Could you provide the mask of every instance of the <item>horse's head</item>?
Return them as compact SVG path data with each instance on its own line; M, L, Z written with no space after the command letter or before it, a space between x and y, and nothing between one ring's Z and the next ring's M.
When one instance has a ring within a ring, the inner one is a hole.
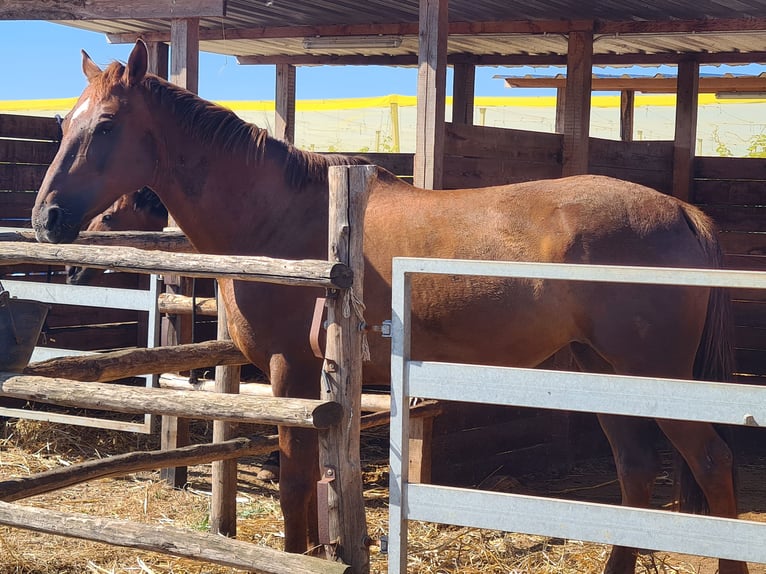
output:
M145 100L141 84L147 74L148 56L145 44L139 40L131 53L127 65L114 62L103 71L83 52L82 69L89 83L75 105L62 122L63 136L59 150L49 168L38 193L32 215L32 221L38 241L57 243L74 241L83 224L103 211L119 197L153 182L157 163L157 137L146 112Z

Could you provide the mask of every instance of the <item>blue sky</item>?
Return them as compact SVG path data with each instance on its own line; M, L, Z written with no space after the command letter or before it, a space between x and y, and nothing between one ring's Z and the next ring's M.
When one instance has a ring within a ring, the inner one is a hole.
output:
M4 79L0 84L0 100L69 97L78 95L84 87L85 81L81 71L80 49L85 49L98 65L104 65L115 59L124 61L130 52L131 45L110 45L104 35L48 22L16 21L0 21L0 76ZM391 94L416 95L417 72L415 68L361 67L357 66L326 66L322 67L298 67L296 89L298 99L356 97L375 96ZM234 58L205 53L200 54L200 96L216 100L233 99L271 100L274 96L274 68L270 66L239 66ZM489 96L510 95L501 80L491 77L503 71L499 68L481 68L477 70L476 86L478 95ZM448 88L451 94L451 71L448 77Z
M105 65L115 59L125 61L132 45L110 45L104 35L53 23L29 21L0 21L0 100L60 98L78 96L86 84L81 71L80 49L85 49L98 65ZM417 72L415 68L398 68L375 66L324 66L320 67L298 67L296 89L298 99L320 99L374 96L393 94L416 95ZM275 82L274 66L239 66L233 57L200 53L200 96L213 100L270 100L274 98ZM492 76L507 74L544 74L544 69L521 68L479 67L476 71L475 94L481 96L537 95L551 90L510 90L504 87L503 81ZM721 67L706 70L718 74L729 71L736 74L761 73L764 66L739 66L731 68ZM611 73L638 73L652 75L659 72L674 74L674 68L641 68L634 70L622 68ZM452 71L448 68L447 89L451 96Z

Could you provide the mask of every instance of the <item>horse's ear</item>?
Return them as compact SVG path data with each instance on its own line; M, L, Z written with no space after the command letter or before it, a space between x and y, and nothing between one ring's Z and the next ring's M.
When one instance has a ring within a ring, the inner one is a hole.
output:
M146 75L148 67L148 53L147 46L140 38L136 43L129 57L128 62L123 75L123 82L128 86L134 86L140 83Z
M102 73L102 71L97 64L95 64L88 54L83 50L81 50L82 56L82 69L84 74L90 83L95 78Z

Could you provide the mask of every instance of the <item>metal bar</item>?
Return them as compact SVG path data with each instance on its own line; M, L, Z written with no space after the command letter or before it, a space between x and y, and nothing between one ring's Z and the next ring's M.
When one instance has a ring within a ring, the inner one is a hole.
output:
M717 269L684 269L678 268L580 264L467 260L454 260L419 258L393 258L394 275L416 273L462 275L473 275L499 277L604 282L667 285L683 285L707 287L724 287L766 289L766 274L761 272Z
M766 562L766 545L759 543L766 535L766 524L751 521L685 514L661 510L630 508L611 505L552 499L523 495L419 484L410 484L407 512L410 519L488 529L503 530L632 547L755 562Z
M57 303L93 307L146 311L152 306L156 307L156 293L152 302L153 295L150 291L144 290L99 287L10 280L4 280L3 283L8 291L15 297L32 299L47 303Z
M463 364L411 361L406 368L409 387L405 392L409 396L446 400L551 409L708 422L737 425L760 426L766 424L766 387L742 384L683 380L507 367L494 367ZM482 381L466 392L466 381Z

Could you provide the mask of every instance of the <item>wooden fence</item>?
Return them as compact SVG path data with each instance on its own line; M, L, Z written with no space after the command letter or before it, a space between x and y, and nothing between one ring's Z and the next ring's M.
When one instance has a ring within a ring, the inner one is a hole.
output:
M362 333L353 314L347 318L342 311L344 296L337 296L328 305L325 376L339 384L322 384L322 400L316 401L192 393L184 399L178 391L155 389L119 389L113 386L18 374L0 373L1 395L85 407L103 406L129 412L155 411L161 414L221 420L238 420L323 429L320 435L320 466L333 472L334 479L326 489L327 531L332 542L327 544L328 555L350 564L355 573L370 570L362 493L359 456L360 405ZM289 261L250 257L215 258L217 262L198 254L142 254L126 266L126 249L117 247L55 246L55 258L62 262L112 268L122 266L141 273L176 271L206 277L228 276L243 280L267 281L285 285L322 287L343 292L354 283L355 297L362 297L363 266L361 221L366 204L367 190L376 169L371 166L330 168L330 261ZM32 516L23 509L1 504L0 523L131 546L141 538L160 542L141 543L143 548L190 557L200 557L185 544L189 533L137 533L141 528L130 524L106 525L103 520L43 511ZM250 547L243 562L227 556L228 564L270 572L346 572L345 565L304 557L263 558L272 551ZM0 242L0 263L44 263L54 256L50 246ZM221 563L215 537L203 539L205 559ZM213 482L226 482L228 478L214 476ZM224 502L214 501L213 507L228 507ZM224 493L233 498L236 491ZM231 475L230 468L221 470Z

